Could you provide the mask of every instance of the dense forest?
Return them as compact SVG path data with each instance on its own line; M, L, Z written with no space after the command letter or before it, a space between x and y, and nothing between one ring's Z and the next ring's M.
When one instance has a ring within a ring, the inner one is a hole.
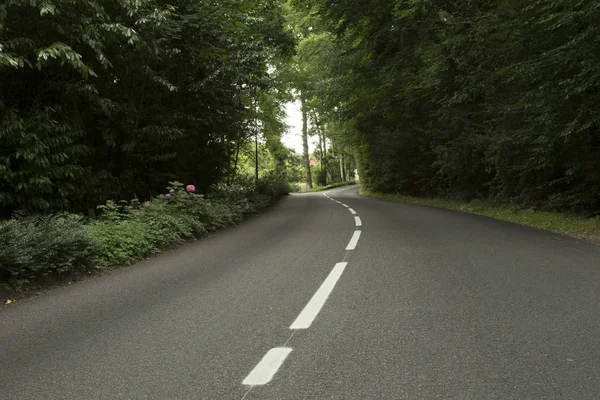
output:
M110 199L148 198L162 191L169 181L193 182L202 192L212 184L232 177L239 148L256 134L256 126L262 126L261 136L276 154L281 132L280 107L288 91L270 71L293 54L294 40L284 29L284 22L278 2L273 0L207 2L203 1L105 0L7 0L0 3L0 206L7 212L14 210L43 211L61 210L86 211Z
M305 181L308 186L351 179L357 167L362 184L370 190L418 196L481 199L525 207L596 213L600 208L600 6L596 1L474 1L238 0L208 1L106 0L4 0L0 6L0 207L5 217L16 211L43 213L64 210L87 213L110 199L147 199L163 190L168 181L193 182L202 193L218 182L232 182L241 175L259 178L269 171L280 180ZM294 99L302 105L304 154L298 155L280 143L286 129L284 105ZM309 155L307 141L311 138L317 143L315 152ZM312 157L319 165L310 167Z
M599 213L600 204L600 2L589 0L568 2L556 0L450 1L412 0L380 1L332 0L297 0L295 8L312 17L312 42L301 42L298 48L311 47L311 80L314 84L313 105L337 126L357 158L364 186L375 191L432 197L447 197L461 200L484 199L519 207Z

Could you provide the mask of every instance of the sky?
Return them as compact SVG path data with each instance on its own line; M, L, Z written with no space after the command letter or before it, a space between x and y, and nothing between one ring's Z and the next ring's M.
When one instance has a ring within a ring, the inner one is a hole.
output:
M286 146L296 151L297 153L302 154L303 151L302 146L302 138L301 134L302 126L302 118L299 100L294 102L290 102L285 105L286 117L286 123L289 127L287 132L282 136L282 143ZM315 150L316 146L314 142L316 140L309 137L309 153L311 153Z

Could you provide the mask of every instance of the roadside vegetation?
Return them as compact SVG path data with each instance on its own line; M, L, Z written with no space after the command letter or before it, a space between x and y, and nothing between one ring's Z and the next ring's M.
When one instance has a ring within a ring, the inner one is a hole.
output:
M285 130L283 104L291 98L291 85L277 74L293 55L295 40L286 27L279 0L223 1L219 2L175 1L168 4L153 0L134 1L62 0L40 1L17 0L0 3L0 219L0 283L15 290L50 277L65 276L78 270L127 264L173 245L236 223L268 205L288 191L285 176L293 161L293 154L280 143ZM163 186L172 181L166 193ZM188 182L185 187L174 181ZM255 154L261 163L255 166Z
M70 276L76 273L126 265L145 258L164 249L204 235L210 232L237 224L249 216L267 207L290 191L286 185L273 178L265 178L256 183L252 179L240 180L236 183L215 185L206 196L196 193L195 186L172 182L165 192L142 203L136 200L116 202L110 201L100 206L101 216L93 219L74 214L64 213L42 216L29 216L17 217L0 222L0 284L4 284L9 291L19 291L30 282L38 283L50 275Z
M298 68L303 74L304 103L309 115L314 115L312 129L325 129L333 139L333 145L346 149L355 159L363 187L371 191L429 198L450 198L462 203L474 201L496 204L511 204L518 208L571 213L586 217L600 215L600 9L594 0L571 2L549 0L517 1L405 1L358 2L354 0L294 0L293 14L299 43L297 47Z
M362 189L360 194L367 197L411 204L425 205L456 210L486 216L519 224L538 228L566 235L600 245L600 216L586 218L577 214L544 211L531 209L522 209L505 206L500 206L483 200L472 200L468 202L436 198L421 198L396 194L388 194Z

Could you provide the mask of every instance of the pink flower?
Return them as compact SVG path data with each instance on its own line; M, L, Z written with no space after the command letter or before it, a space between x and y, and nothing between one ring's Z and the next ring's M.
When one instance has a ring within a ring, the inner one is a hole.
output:
M186 187L186 191L189 192L195 192L196 189L194 185L187 185Z
M168 198L171 197L171 194L169 193L164 196Z
M176 191L174 189L170 189L169 192L169 193L173 193Z
M147 201L144 203L144 207L149 207L151 205L150 201Z

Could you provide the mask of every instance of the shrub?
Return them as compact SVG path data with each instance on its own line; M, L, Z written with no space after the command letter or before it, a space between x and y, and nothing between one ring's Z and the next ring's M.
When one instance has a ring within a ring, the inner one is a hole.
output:
M291 186L286 182L281 182L277 184L276 183L274 190L274 199L278 199L286 195L289 195L292 190Z
M67 272L79 267L88 265L91 258L100 253L100 245L85 229L82 218L78 216L65 214L32 218L19 218L0 222L0 275L13 282L26 280L50 274Z
M191 208L186 214L177 210L167 202L156 199L152 202L144 207L131 211L132 219L140 222L146 225L152 241L157 247L164 247L173 244L180 243L185 239L199 235L205 232L204 224L199 220L193 216Z
M215 230L230 226L242 219L242 214L235 215L232 206L220 201L208 200L198 212L198 217L205 223L208 230Z
M256 193L258 189L256 183L253 178L247 177L238 177L233 183L229 184L221 183L212 185L210 190L209 199L227 204L233 204L242 202L249 197L252 193Z
M142 204L137 200L116 202L111 200L98 207L101 213L100 218L86 223L82 217L67 214L44 217L8 220L0 223L0 278L7 278L15 287L29 279L48 274L66 272L83 265L112 266L127 264L145 257L167 246L180 243L189 238L203 234L208 230L214 230L230 226L243 220L245 216L269 205L276 198L289 192L289 185L283 184L273 175L265 177L258 182L247 178L238 178L235 183L214 185L208 197L198 194L194 185L185 186L178 182L171 182L166 194L160 195Z
M272 204L272 199L271 197L264 194L256 193L254 193L250 195L249 200L248 198L252 210L255 211L262 209Z
M279 198L290 193L291 189L289 185L285 181L279 174L272 172L273 173L268 173L264 176L257 182L257 186L256 191L261 194L269 196L274 200Z
M94 259L95 263L100 266L113 266L130 263L131 261L138 260L158 250L153 241L147 225L140 221L129 219L115 220L107 219L94 221L86 226L88 233L99 241L101 245L101 251Z

